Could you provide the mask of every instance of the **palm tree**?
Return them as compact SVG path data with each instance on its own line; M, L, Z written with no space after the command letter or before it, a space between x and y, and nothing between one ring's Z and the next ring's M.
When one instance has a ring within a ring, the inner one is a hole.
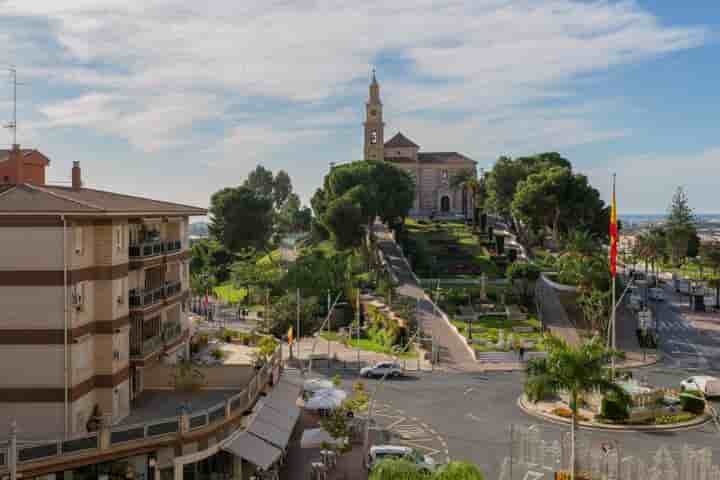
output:
M608 366L612 358L623 356L620 352L605 348L599 336L578 346L571 346L558 337L549 336L544 340L548 353L546 358L531 359L527 364L525 390L526 394L531 401L537 401L547 394L555 394L566 391L569 396L569 406L572 412L571 431L571 479L575 480L576 470L575 439L579 406L579 402L584 395L597 392L604 394L613 394L620 402L629 402L629 396L611 377Z
M571 230L566 237L566 250L573 253L583 256L587 256L591 255L596 251L597 247L594 235L590 232L583 230Z
M460 189L466 192L470 192L472 198L476 207L479 207L481 203L480 193L482 189L481 183L478 179L474 169L463 169L454 174L449 183L451 188L456 189ZM472 215L473 221L473 228L475 228L475 214Z

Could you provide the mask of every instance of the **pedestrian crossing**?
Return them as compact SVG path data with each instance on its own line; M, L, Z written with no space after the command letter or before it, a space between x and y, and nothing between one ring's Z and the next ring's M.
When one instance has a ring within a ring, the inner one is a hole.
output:
M680 319L676 319L675 321L660 320L656 325L657 331L661 333L684 332L693 332L695 331L694 327L684 320Z

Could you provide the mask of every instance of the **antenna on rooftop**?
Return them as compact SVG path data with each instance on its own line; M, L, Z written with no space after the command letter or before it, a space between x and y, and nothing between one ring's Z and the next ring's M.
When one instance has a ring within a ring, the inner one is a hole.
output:
M13 116L12 121L4 126L4 128L12 129L13 141L13 146L17 144L17 86L24 84L17 82L17 72L16 67L12 66L8 68L9 73L10 71L12 86L13 84Z

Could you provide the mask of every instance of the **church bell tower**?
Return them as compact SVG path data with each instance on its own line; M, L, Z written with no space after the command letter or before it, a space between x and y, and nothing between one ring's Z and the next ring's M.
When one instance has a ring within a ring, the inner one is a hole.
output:
M382 119L382 104L380 100L379 89L379 85L375 76L375 70L373 69L372 81L369 88L369 99L366 105L366 119L364 123L364 160L384 160L384 123Z

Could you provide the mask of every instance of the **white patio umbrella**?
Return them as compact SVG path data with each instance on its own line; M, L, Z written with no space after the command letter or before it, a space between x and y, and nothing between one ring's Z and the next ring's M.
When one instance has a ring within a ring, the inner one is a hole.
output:
M325 390L334 389L334 386L331 380L319 378L312 378L304 381L303 388L304 392L313 393L321 390Z
M339 446L343 444L344 440L342 439L333 439L328 432L320 428L304 429L301 439L301 448L316 448L321 447L324 442L330 445L335 445Z
M325 389L316 391L312 397L305 402L304 408L310 410L333 410L339 407L347 397L347 393L342 390L336 389Z

